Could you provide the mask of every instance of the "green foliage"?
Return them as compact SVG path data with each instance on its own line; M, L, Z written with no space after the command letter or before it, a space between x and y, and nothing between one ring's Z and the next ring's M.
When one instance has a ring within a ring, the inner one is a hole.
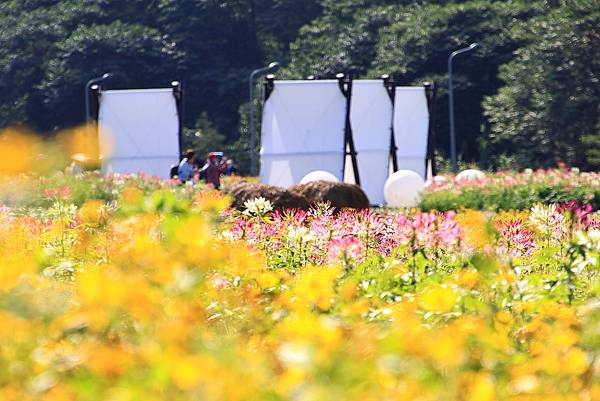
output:
M588 165L594 169L600 167L600 117L596 126L596 132L591 134L585 135L581 138L584 147Z
M564 2L563 6L546 15L532 19L515 29L515 35L527 40L527 45L516 51L516 58L501 68L500 76L506 83L495 96L486 99L484 106L492 126L491 143L496 153L514 154L516 167L529 165L550 166L561 160L569 164L585 167L597 166L595 137L599 134L598 130L600 95L598 80L600 73L600 1L582 1L578 2Z
M94 25L86 27L80 26L66 39L57 43L57 51L53 58L48 61L45 79L40 85L45 88L44 114L45 118L52 118L56 113L63 116L63 124L74 125L80 121L80 115L84 113L82 102L83 95L82 86L74 86L72 82L84 82L91 76L98 76L107 71L113 72L114 76L111 80L111 86L124 87L132 84L143 87L168 86L171 70L177 70L182 54L178 52L174 44L162 35L160 31L137 24L127 24L117 21L108 25ZM52 119L44 125L51 126ZM74 109L81 113L73 113ZM99 60L105 59L100 65Z
M206 113L203 113L195 125L195 129L188 129L184 130L183 145L183 149L188 149L190 148L195 150L198 158L201 160L207 156L209 152L222 150L224 145L224 136L218 132L211 122L210 122Z
M383 74L391 74L400 85L419 85L428 80L438 82L437 129L439 147L447 149L447 101L446 90L447 58L451 52L473 42L478 42L481 46L476 52L457 58L454 62L455 111L460 152L466 160L480 160L485 156L480 154L482 146L477 139L487 137L487 124L483 118L481 103L485 95L493 95L501 84L497 76L499 66L511 60L513 51L524 42L510 34L510 27L545 11L547 6L539 2L534 2L478 0L458 3L450 2L443 4L421 4L413 3L385 5L380 2L349 2L354 4L365 3L362 7L332 6L326 9L326 14L302 30L299 38L292 46L292 61L289 68L289 75L297 78L312 74L330 77L341 71L353 73L357 77L377 78Z
M110 70L115 77L104 85L111 88L164 86L174 79L182 81L186 95L184 127L195 133L200 120L210 124L216 134L197 146L228 149L245 172L248 158L248 138L245 117L248 73L276 59L286 67L277 75L284 78L331 77L339 72L350 72L357 78L375 78L387 72L401 85L418 85L429 79L438 82L437 143L441 157L447 156L447 58L451 52L474 41L482 44L476 51L454 59L455 108L459 156L465 162L493 168L552 166L558 159L585 169L600 166L600 85L600 0L508 0L437 0L241 0L225 1L171 0L64 0L10 0L0 3L0 27L0 50L0 128L21 123L47 134L82 122L84 115L83 89L87 80Z

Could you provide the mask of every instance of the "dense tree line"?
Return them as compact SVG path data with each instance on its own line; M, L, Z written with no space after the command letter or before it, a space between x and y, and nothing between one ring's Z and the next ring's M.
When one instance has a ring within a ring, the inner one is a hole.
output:
M278 59L285 67L277 75L287 78L300 78L311 74L329 78L340 72L349 72L359 78L391 74L399 84L419 84L426 80L436 80L439 89L437 129L440 158L447 155L447 57L452 51L476 41L482 45L476 52L455 58L455 98L459 152L463 160L491 168L550 166L560 160L585 168L600 166L600 0L474 0L468 1L420 0L230 0L6 0L0 3L0 127L22 123L47 134L84 121L83 87L88 79L110 70L115 76L107 83L111 88L164 86L174 79L183 81L186 92L186 139L200 148L220 146L236 154L243 167L246 148L247 77L253 69Z

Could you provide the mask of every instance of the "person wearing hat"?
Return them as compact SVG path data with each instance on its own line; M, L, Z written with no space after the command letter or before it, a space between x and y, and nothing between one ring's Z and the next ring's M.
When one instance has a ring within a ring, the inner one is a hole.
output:
M207 184L213 185L215 189L220 189L220 175L226 171L227 165L222 152L210 152L208 155L208 159L206 163L200 170L200 175L204 177Z
M89 158L84 154L80 153L76 153L71 156L72 163L66 168L66 173L73 175L81 175L85 170L84 166L89 162Z

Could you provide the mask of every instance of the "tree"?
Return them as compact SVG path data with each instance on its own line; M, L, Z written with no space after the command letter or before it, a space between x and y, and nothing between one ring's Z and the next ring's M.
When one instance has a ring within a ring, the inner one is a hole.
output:
M193 129L184 129L183 146L184 150L190 148L195 150L197 160L201 161L205 160L209 152L216 151L222 151L224 148L224 143L225 137L215 129L214 125L210 121L206 113L202 113L202 114L196 123Z
M483 117L481 103L484 96L494 94L503 83L496 77L499 66L512 58L514 52L524 41L509 34L511 26L547 11L548 7L545 3L516 1L500 2L489 0L468 1L457 4L448 1L435 4L428 2L407 2L400 4L393 2L363 0L338 4L328 1L323 16L302 29L298 40L291 45L292 60L287 71L288 76L298 78L313 74L331 77L338 72L351 72L358 78L376 78L389 73L401 85L421 85L424 81L435 80L439 87L437 128L440 147L448 147L446 83L447 79L447 58L452 51L476 41L482 45L476 53L455 60L455 89L457 130L460 134L459 149L466 160L480 160L480 144L487 134L487 122Z
M164 31L169 34L186 55L183 65L183 80L186 87L186 109L190 111L187 120L187 125L193 124L202 111L206 111L210 119L229 141L236 139L239 120L238 107L247 101L247 79L252 70L277 58L284 61L290 41L294 39L298 27L309 21L320 9L316 0L299 1L293 0L236 0L230 1L160 0L160 18Z
M170 85L170 80L176 78L183 55L170 40L157 30L136 24L127 24L117 21L108 25L79 26L65 39L57 43L55 55L47 62L46 74L38 89L44 91L44 109L46 118L42 120L46 129L59 128L52 125L56 114L61 116L61 123L68 126L78 124L84 114L84 85L90 77L98 76L107 71L114 74L110 87L162 87Z
M560 161L586 168L598 166L596 156L600 135L600 87L598 79L600 75L600 2L596 0L568 2L547 15L536 18L519 27L517 34L527 40L527 45L517 51L515 59L501 68L500 76L506 84L497 94L486 99L484 106L492 127L492 143L495 153L507 155L513 159L515 167L536 166L549 167Z
M309 75L314 75L324 77L331 77L340 72L350 73L356 76L365 76L376 54L376 48L379 38L379 29L390 24L391 7L375 7L358 11L350 17L335 13L327 14L301 29L299 38L290 46L291 52L291 62L286 72L289 76L297 78L304 78Z
M44 89L39 86L45 75L46 62L56 52L56 44L68 36L70 30L93 19L102 12L93 4L85 5L83 0L65 1L50 1L36 2L21 0L13 0L0 3L0 26L11 28L0 30L0 86L0 127L16 124L25 124L37 129L44 129L42 107L44 99Z
M527 2L513 1L499 2L483 0L452 4L419 6L406 8L395 15L394 22L381 33L376 59L373 63L372 75L387 73L393 75L396 81L403 85L419 85L426 81L436 81L438 85L437 124L437 146L448 150L448 108L447 89L448 57L453 51L475 42L480 44L476 51L458 57L453 61L454 72L453 77L455 101L455 117L458 136L457 141L459 153L465 161L478 161L486 165L482 152L488 133L488 123L483 116L482 101L485 96L494 94L503 83L496 77L499 66L511 60L514 51L522 45L523 41L512 36L510 28L521 21L526 21L533 16L546 12L547 6L539 2Z

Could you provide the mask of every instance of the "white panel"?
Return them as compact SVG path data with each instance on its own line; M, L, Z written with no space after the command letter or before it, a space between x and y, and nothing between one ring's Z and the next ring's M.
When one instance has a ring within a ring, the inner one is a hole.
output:
M150 175L168 178L171 165L177 163L179 159L179 121L175 98L172 89L142 89L138 90L114 90L101 92L99 103L99 132L101 144L101 153L103 157L103 171L117 173L137 173L142 172Z
M399 170L410 170L415 172L422 176L425 180L426 169L425 162L425 157L420 158L398 157L397 161Z
M425 87L396 87L394 114L394 131L397 148L397 156L399 169L407 169L412 170L418 173L425 179L425 162L427 150L427 144L429 120L429 116L425 91Z
M384 204L384 198L383 187L388 176L388 172L393 106L382 80L359 80L353 81L350 115L353 137L358 163L362 189L364 190L372 204Z
M333 174L341 181L343 177L344 138L346 103L346 99L339 88L337 80L325 80L321 81L275 81L273 91L263 107L261 142L261 182L284 187L296 184L308 173L315 170L324 170Z

